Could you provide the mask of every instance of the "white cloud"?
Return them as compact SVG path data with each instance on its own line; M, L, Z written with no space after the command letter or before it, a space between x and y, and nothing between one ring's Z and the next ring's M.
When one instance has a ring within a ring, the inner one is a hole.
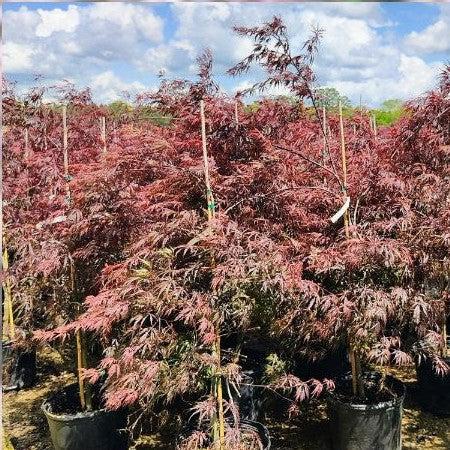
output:
M448 52L450 55L450 5L441 5L438 19L433 23L420 31L414 31L410 33L405 37L404 42L407 49L412 53L427 54L437 52Z
M124 37L122 33L130 33L144 38L151 42L157 42L161 41L163 34L163 24L161 19L155 15L147 8L131 4L123 3L114 3L110 4L100 3L95 3L90 6L87 14L93 23L114 27L118 26L120 34L115 37L120 41Z
M95 94L95 99L103 103L108 103L122 97L124 93L134 94L145 89L145 86L139 82L135 82L127 83L123 81L111 71L106 71L93 76L90 80L90 86Z
M7 42L2 46L3 60L3 64L5 68L12 72L25 72L29 70L33 67L33 52L32 48L24 44L19 44L12 42Z
M439 64L428 64L419 57L411 57L401 54L400 61L399 70L401 77L399 89L403 92L403 97L410 95L418 95L431 87L436 80L436 75L441 65Z
M321 52L323 56L327 61L331 61L338 66L360 66L374 64L376 63L377 51L380 45L379 38L375 30L371 28L367 21L359 18L353 18L334 16L328 16L322 12L306 11L300 18L302 24L308 29L318 23L324 30L324 34L321 47Z
M62 49L69 55L79 55L83 52L81 48L74 39L73 41L66 41L61 44Z
M49 76L68 76L76 73L80 76L85 76L95 69L101 69L113 61L118 61L135 65L147 48L163 40L163 20L155 14L148 7L136 4L118 3L107 4L101 3L93 3L84 5L69 5L66 9L58 8L47 10L40 9L32 10L23 5L18 11L6 10L3 16L3 42L10 45L23 46L29 49L27 63L31 58L31 64L18 64L9 58L4 61L4 71L11 73L17 71L28 73L37 73ZM23 57L16 55L19 60Z
M450 25L443 20L439 20L421 32L412 32L406 37L405 42L409 49L421 53L429 53L450 51Z
M41 37L50 37L54 32L63 31L69 33L75 32L80 22L80 17L77 6L73 5L70 5L67 10L62 10L58 8L51 10L37 10L41 20L36 29L36 36Z
M252 40L238 36L231 31L234 25L252 26L270 20L274 14L284 17L294 51L299 49L309 33L311 25L319 24L325 31L315 69L319 84L336 87L357 103L361 93L365 101L374 104L390 97L411 97L431 87L439 65L419 57L429 52L444 52L450 49L449 8L440 6L440 16L424 30L411 33L404 39L397 39L393 22L379 3L371 2L353 3L228 3L224 2L210 3L181 2L169 4L173 24L166 23L151 4L139 3L87 2L65 7L56 4L53 10L31 10L24 6L15 11L4 11L3 58L5 71L14 74L30 74L39 73L54 78L75 78L80 85L90 84L98 97L105 101L120 95L121 91L143 88L142 83L123 81L125 71L129 72L125 79L142 79L144 74L150 78L151 83L156 82L155 75L163 68L169 77L183 78L192 77L196 72L195 59L206 46L212 49L215 58L214 72L229 93L252 84L262 76L261 70L253 70L245 76L232 80L223 75L226 70L248 54L252 48ZM386 27L392 27L390 33L384 33ZM165 27L171 38L165 38Z
M206 46L212 48L216 62L215 72L219 74L249 53L252 44L250 40L233 35L230 30L234 24L254 25L271 19L274 14L280 14L285 20L293 47L300 49L312 26L317 25L325 29L316 66L320 84L338 87L356 103L360 93L364 94L365 101L374 104L388 97L406 97L417 94L430 87L434 74L435 66L429 66L422 60L414 67L395 43L384 39L379 31L381 27L392 27L392 21L384 15L379 4L375 3L346 4L342 3L263 5L232 3L209 4L205 5L192 3L188 4L173 4L172 9L179 22L175 38L189 39L196 50L193 54L200 52ZM256 71L251 71L248 76L236 80L235 89L239 90L253 84L248 80L260 76ZM408 65L420 76L409 75L402 69ZM165 44L165 55L169 52L172 42ZM189 55L184 55L184 59L194 57ZM279 94L275 90L267 94ZM158 65L154 58L153 64Z
M164 44L148 49L137 63L137 66L143 70L155 74L159 73L162 70L169 76L177 75L184 72L184 77L191 75L191 62L198 56L197 49L187 40L184 39L180 40L174 40L169 44Z
M361 96L363 104L374 106L389 98L409 99L420 95L433 87L441 67L440 63L428 64L419 57L411 57L404 54L399 54L397 63L398 65L398 71L394 76L388 77L377 75L366 79L335 81L329 85L336 88L343 94L356 101Z

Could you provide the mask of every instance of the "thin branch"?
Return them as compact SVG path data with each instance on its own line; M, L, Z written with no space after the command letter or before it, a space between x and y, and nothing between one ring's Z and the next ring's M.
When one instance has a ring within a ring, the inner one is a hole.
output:
M340 178L337 173L333 170L332 170L320 163L307 157L299 152L295 151L296 150L289 149L278 144L274 144L275 147L281 150L283 150L289 152L298 156L312 164L326 171L335 177L337 180L342 190L343 188L343 184Z
M285 192L305 189L318 190L324 191L333 196L341 198L336 193L326 188L318 186L297 186L299 187L285 188L276 191L272 191L264 194L257 194L247 197L243 198L226 209L224 212L226 214L230 211L244 202L250 200L258 198L264 198L269 196L273 196L281 194Z

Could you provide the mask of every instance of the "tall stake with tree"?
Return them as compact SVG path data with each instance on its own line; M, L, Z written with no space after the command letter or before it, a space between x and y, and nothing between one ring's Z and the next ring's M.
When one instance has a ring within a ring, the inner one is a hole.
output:
M223 405L222 380L221 367L221 353L220 330L220 324L215 323L215 332L216 337L213 349L213 353L217 361L214 375L213 373L212 391L213 395L216 399L217 403L217 414L213 421L213 431L215 443L218 441L220 450L224 449L224 439L225 429ZM214 198L210 182L206 135L206 124L204 106L204 102L202 99L200 102L201 128L202 142L202 150L206 191L208 221L213 221L215 214L215 209ZM211 261L211 265L214 265L214 261ZM215 305L211 306L215 309Z

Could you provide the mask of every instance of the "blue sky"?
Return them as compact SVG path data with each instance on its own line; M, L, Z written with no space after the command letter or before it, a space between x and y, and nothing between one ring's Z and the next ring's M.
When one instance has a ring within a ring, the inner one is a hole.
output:
M286 21L293 46L300 47L312 25L317 24L326 30L315 68L320 86L333 86L357 103L361 94L364 103L374 106L388 98L411 98L432 87L443 63L450 61L450 4L414 3L215 3L157 3L75 2L21 3L3 3L3 71L24 89L31 84L34 74L41 74L51 83L68 78L81 87L90 85L97 101L108 102L121 97L123 91L135 92L154 89L157 85L157 74L163 68L168 77L191 78L195 76L195 57L206 47L211 47L215 57L214 73L223 89L230 93L248 86L263 75L257 70L237 79L226 76L224 71L248 53L252 43L234 35L230 27L235 24L256 25L278 14ZM286 93L280 90L269 94Z

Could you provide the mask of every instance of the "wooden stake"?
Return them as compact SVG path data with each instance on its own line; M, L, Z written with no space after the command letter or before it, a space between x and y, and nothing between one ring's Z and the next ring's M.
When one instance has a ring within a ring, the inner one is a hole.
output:
M86 360L86 354L85 345L81 330L76 330L76 341L77 363L77 375L79 387L79 397L82 410L92 410L92 397L90 392L85 385L84 380L82 376L83 369L87 367ZM71 277L72 279L73 293L75 288L74 283L74 271L73 264L71 264Z
M24 132L25 150L25 154L24 152L25 158L25 160L27 160L29 155L29 133L28 128L25 128Z
M103 150L102 150L104 154L107 152L106 137L106 119L103 115L101 118L100 116L100 118L101 138L103 146Z
M206 135L206 126L204 108L204 103L202 99L200 102L201 125L202 143L202 147L204 168L205 182L206 186L207 200L207 204L208 220L212 220L214 218L215 210L214 200L211 188L209 172L208 156L207 152Z
M223 450L225 443L225 426L223 406L222 378L221 371L221 353L220 330L216 323L216 341L213 347L213 351L217 357L217 370L212 383L213 393L217 401L218 419L218 424L216 424L216 420L213 421L213 429L214 439L216 440L217 427L218 428L219 442L219 449ZM208 221L213 220L215 213L214 197L213 196L210 181L207 149L206 136L206 125L204 107L204 101L200 100L200 106L201 124L202 146L205 179L207 199L207 203Z
M376 118L374 114L373 116L373 128L375 139L376 141L377 137L377 127Z
M360 375L361 371L360 363L358 355L350 339L349 340L349 357L351 366L352 378L352 391L355 396L363 393L363 387ZM341 102L339 102L339 119L341 143L341 153L343 177L343 186L344 202L348 196L347 175L347 164L344 131ZM350 238L349 227L349 207L344 215L344 223L346 240Z
M64 104L62 110L63 132L63 148L64 170L64 175L66 180L66 184L67 202L70 203L71 195L70 196L69 175L68 149L68 140L67 117L67 108Z
M2 423L2 446L3 450L14 450L14 446L12 445L11 440L9 436L6 432Z
M24 131L25 150L24 153L25 170L26 178L26 183L27 199L29 200L30 189L29 178L29 169L28 165L29 153L29 131L27 126Z
M344 200L345 202L348 195L347 188L347 172L346 153L344 132L342 112L342 105L340 100L339 103L339 119L340 127L341 149L342 168L343 174L343 188ZM344 215L344 219L345 233L347 240L350 237L349 232L349 210L348 208Z
M239 101L235 100L235 122L236 126L239 125L238 107L238 102Z
M218 373L216 377L216 387L218 408L219 424L219 446L220 450L223 450L225 447L225 426L223 404L222 379L221 370L221 346L220 331L218 328L217 332L216 347L216 353L218 361Z
M323 163L325 166L326 162L326 156L327 142L326 138L327 128L327 122L326 109L324 106L322 109L322 116L323 144L324 147L322 153L323 159Z
M355 397L357 395L358 389L358 376L356 358L355 351L351 342L349 340L349 356L351 368L352 380L352 391Z
M81 332L79 329L76 333L77 368L77 372L78 378L80 403L83 410L91 407L91 398L90 394L86 399L86 392L83 378L82 377L82 370L85 366L86 358L86 354ZM63 147L64 169L64 173L66 181L66 191L68 204L70 204L71 196L69 181L68 141L67 114L67 109L66 105L63 105L62 113L63 129ZM75 269L72 261L71 260L70 269L71 286L72 294L74 295L76 290L75 277Z
M76 335L77 362L77 370L79 389L79 396L82 410L86 410L86 401L84 393L84 381L82 377L82 371L83 367L82 363L83 359L83 347L81 334L80 330L77 330Z
M442 331L443 339L443 357L446 358L448 353L447 342L447 329L446 318L444 317L443 327Z
M47 149L47 125L44 125L44 147L46 151Z
M3 334L13 340L15 336L15 328L13 312L13 306L11 286L9 280L7 279L3 282L4 298L4 306L3 329ZM3 248L2 257L3 271L7 271L9 268L9 261L7 249L6 244L4 236L2 240ZM6 328L8 331L7 335L5 332Z
M62 111L63 131L63 146L64 166L64 170L65 176L68 176L68 149L67 151L68 144L68 140L67 119L67 109L66 105L63 105Z

